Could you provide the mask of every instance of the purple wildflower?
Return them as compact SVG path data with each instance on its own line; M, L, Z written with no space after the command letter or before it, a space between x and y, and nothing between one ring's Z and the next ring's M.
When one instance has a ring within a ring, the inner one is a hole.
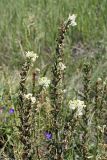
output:
M45 138L49 140L52 139L52 133L48 131L46 131L45 134Z
M10 108L9 111L10 114L13 114L14 113L14 109L12 108Z

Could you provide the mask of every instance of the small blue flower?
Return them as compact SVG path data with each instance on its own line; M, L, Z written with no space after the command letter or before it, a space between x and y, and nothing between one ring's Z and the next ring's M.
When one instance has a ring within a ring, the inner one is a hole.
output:
M10 108L9 111L10 114L13 114L14 113L14 109L12 108Z
M50 131L46 131L45 134L45 138L49 140L52 139L52 133Z

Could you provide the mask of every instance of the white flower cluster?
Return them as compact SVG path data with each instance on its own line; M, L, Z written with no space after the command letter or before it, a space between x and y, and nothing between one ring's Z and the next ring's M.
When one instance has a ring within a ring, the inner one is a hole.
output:
M67 68L66 67L62 62L59 62L59 66L61 71L62 71Z
M69 13L68 21L70 21L70 25L72 26L76 26L77 24L75 21L75 20L77 16L75 14L71 15Z
M85 102L80 100L76 99L78 100L70 100L69 102L69 106L70 110L75 110L76 112L76 116L82 116L83 114L83 109L87 106L83 103Z
M35 62L38 57L38 55L32 51L28 51L27 53L26 51L26 56L29 60L30 58L32 62Z
M44 87L44 88L48 88L50 84L50 80L46 77L42 77L38 79L39 86L40 85Z
M30 102L33 104L35 104L36 100L36 98L32 96L32 93L27 93L29 94L24 94L24 98L32 101Z
M97 127L100 132L103 133L104 133L104 131L106 127L106 125L101 126L103 127L99 126Z

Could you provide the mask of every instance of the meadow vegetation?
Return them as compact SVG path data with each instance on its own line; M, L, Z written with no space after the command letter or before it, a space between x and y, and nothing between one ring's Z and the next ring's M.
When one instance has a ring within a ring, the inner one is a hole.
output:
M11 0L0 0L0 72L0 156L0 160L90 160L107 160L107 125L106 127L107 119L107 75L106 71L107 63L107 45L107 0L81 0L77 1L73 0Z

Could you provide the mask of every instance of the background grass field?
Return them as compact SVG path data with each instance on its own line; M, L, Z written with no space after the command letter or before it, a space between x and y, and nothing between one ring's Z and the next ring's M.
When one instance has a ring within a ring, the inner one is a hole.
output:
M95 68L93 77L94 79L101 76L105 75L105 70L103 69L107 66L106 62L107 56L107 46L106 48L107 40L107 22L106 18L107 12L107 1L105 0L99 1L101 0L77 0L79 1L71 0L36 0L8 0L10 1L4 0L0 0L0 61L0 70L1 80L0 87L2 92L4 82L3 77L3 71L8 77L8 81L14 80L13 82L17 81L18 77L18 72L23 62L23 58L24 52L30 50L35 52L39 55L38 64L41 69L45 68L48 63L51 67L53 54L55 51L56 39L58 31L58 28L61 23L67 19L68 15L73 13L77 14L77 21L78 25L73 29L71 29L67 35L65 46L65 58L66 64L70 64L69 65L67 72L70 82L70 86L74 85L76 78L78 81L79 77L78 78L76 70L79 66L80 71L81 65L86 57L90 58L90 57L94 59L92 63L95 63Z
M69 38L67 39L69 43L67 48L69 48L68 55L72 54L70 50L73 44L80 42L84 44L90 44L90 47L95 47L106 46L107 38L107 22L106 18L107 12L106 7L107 9L107 1L105 0L99 1L101 0L85 0L87 1L81 0L76 1L74 0L53 0L55 1L47 0L8 0L10 1L4 0L0 0L0 18L1 16L0 25L0 50L1 64L5 64L12 67L12 69L16 67L20 66L20 60L22 59L22 55L23 51L33 50L42 56L46 59L51 56L54 50L56 37L60 23L66 19L68 15L73 13L77 14L77 20L78 24L75 30L69 32Z
M41 68L43 68L48 64L52 63L51 59L53 54L55 50L56 40L59 25L66 19L67 19L68 15L73 13L77 14L77 21L78 25L72 30L70 30L66 39L65 50L65 59L67 63L70 66L68 72L70 76L72 76L71 72L75 72L75 65L77 69L79 64L81 66L84 57L94 57L96 62L96 59L100 60L97 65L97 69L95 71L95 75L102 74L102 72L105 72L104 69L106 66L106 54L107 46L106 48L107 38L107 22L106 18L107 12L107 1L105 0L99 1L101 0L85 0L87 1L81 0L76 1L74 0L40 0L8 0L10 1L4 0L0 0L0 61L0 74L2 74L2 70L6 70L6 74L11 75L13 70L17 73L17 70L19 70L21 65L23 62L23 55L25 51L32 50L38 54L39 58L38 63ZM0 88L3 88L1 83ZM3 76L1 75L1 81ZM14 78L15 80L15 73Z

